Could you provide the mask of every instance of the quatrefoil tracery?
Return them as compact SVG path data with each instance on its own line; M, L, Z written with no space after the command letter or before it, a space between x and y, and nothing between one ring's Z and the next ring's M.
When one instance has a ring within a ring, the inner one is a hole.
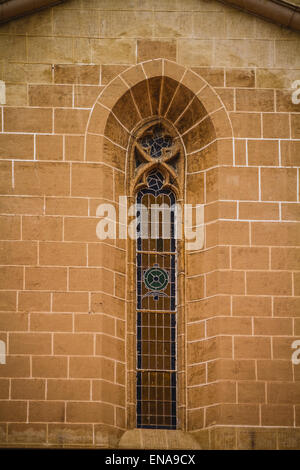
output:
M155 124L151 123L146 128L144 127L136 136L134 144L134 154L136 162L135 183L135 189L138 190L147 185L147 177L152 170L157 169L161 171L164 179L163 186L166 187L176 186L177 175L176 166L176 161L179 156L181 146L177 137L172 137L173 132L159 122Z
M154 160L162 162L169 162L175 158L178 154L179 150L179 143L172 138L168 132L163 126L159 125L154 125L147 129L140 138L136 138L135 147L144 163L151 162Z

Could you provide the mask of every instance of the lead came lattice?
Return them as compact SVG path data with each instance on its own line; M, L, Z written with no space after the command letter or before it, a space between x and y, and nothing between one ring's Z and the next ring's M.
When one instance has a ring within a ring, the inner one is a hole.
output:
M164 189L164 177L157 169L151 171L147 177L147 187L140 190L137 194L137 217L140 216L140 203L148 208L154 203L167 204L167 218L171 226L169 239L163 239L162 234L162 222L159 222L158 239L142 238L142 219L137 227L137 363L137 427L146 428L176 429L176 245L174 225L175 221L175 194L169 189ZM149 227L151 227L151 216Z

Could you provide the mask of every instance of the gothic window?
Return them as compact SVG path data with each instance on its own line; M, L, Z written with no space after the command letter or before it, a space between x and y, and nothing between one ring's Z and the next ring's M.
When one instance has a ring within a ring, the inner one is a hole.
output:
M167 128L160 123L147 126L136 138L133 146L136 171L136 214L137 218L136 249L136 376L136 424L138 428L177 429L177 349L176 345L177 301L177 251L176 228L177 161L180 157L180 147Z

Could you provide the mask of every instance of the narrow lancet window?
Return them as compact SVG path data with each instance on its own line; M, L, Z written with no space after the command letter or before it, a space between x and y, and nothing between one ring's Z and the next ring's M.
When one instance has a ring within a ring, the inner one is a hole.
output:
M176 160L178 156L178 147L171 136L162 125L153 125L136 141L134 152L137 168L141 175L137 183L136 198L137 231L136 242L136 332L137 336L136 365L136 422L138 428L177 429L177 349L176 345L177 271L176 208L176 194L172 187L173 178L176 177Z

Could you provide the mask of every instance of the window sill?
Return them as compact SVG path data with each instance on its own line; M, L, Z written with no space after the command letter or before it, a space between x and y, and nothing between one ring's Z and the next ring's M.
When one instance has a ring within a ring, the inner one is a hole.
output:
M119 448L122 449L201 449L200 445L192 433L179 430L143 429L130 429L132 430L125 431L119 442Z

